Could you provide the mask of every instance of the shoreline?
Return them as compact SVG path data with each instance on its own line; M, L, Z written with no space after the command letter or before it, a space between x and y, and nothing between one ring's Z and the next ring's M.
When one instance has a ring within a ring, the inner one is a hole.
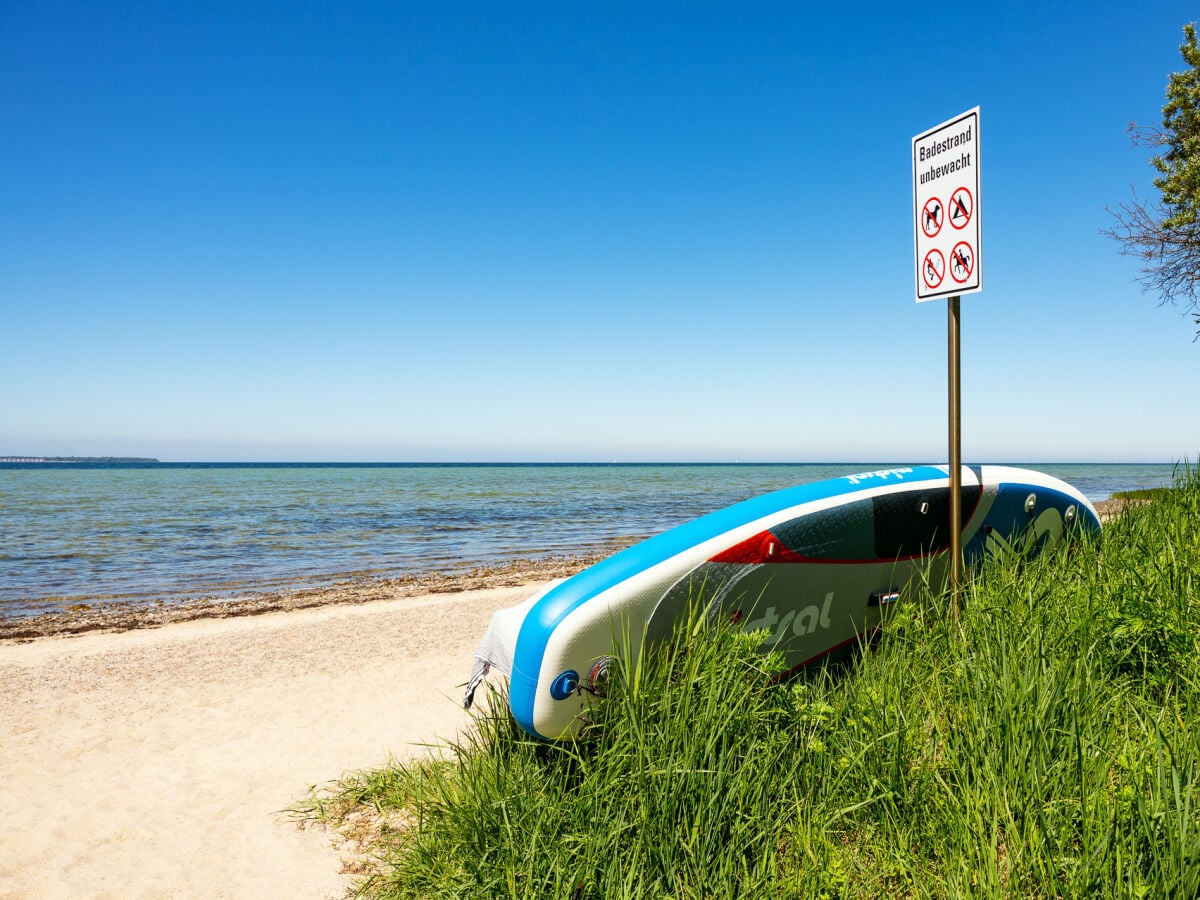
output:
M68 608L29 615L0 616L0 646L50 638L71 637L93 632L121 632L205 619L226 619L330 606L351 605L424 596L513 587L568 577L636 542L640 537L617 540L601 549L583 549L579 553L528 559L516 559L493 565L482 565L460 570L419 572L392 577L349 574L327 585L247 592L234 597L212 596L183 601L86 602L91 598L60 598L64 601L79 600Z
M417 572L393 577L347 574L330 583L314 587L287 587L271 590L250 590L236 597L210 596L175 602L161 600L118 602L86 597L55 598L64 601L77 601L67 608L28 615L0 615L0 645L52 638L71 637L92 632L121 632L205 619L225 619L337 605L351 605L429 595L522 586L535 582L569 577L645 537L618 539L599 549L582 548L574 554L515 559L492 565L481 565L461 570ZM1093 503L1103 523L1109 522L1134 500L1110 499Z

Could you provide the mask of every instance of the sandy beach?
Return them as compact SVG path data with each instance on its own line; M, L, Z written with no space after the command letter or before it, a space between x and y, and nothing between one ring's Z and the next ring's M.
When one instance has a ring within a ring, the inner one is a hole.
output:
M331 836L319 829L303 830L280 811L340 774L424 751L423 743L452 737L470 721L458 703L477 643L493 611L521 601L542 583L510 573L505 586L343 602L220 618L198 618L164 625L0 642L0 859L0 898L343 897L351 882Z

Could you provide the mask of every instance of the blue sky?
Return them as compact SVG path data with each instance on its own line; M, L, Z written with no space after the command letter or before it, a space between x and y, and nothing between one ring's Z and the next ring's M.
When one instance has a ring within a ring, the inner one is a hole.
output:
M1185 3L1005 4L622 4L522 3L169 4L9 2L0 7L0 169L5 173L0 231L0 454L145 455L174 460L946 460L946 303L914 303L911 136L975 105L980 105L984 292L963 297L964 460L1126 460L1168 462L1200 453L1200 421L1192 400L1200 359L1192 321L1138 289L1135 264L1100 234L1109 207L1150 186L1146 152L1129 146L1128 121L1158 122L1168 72L1180 69L1181 26L1197 14Z

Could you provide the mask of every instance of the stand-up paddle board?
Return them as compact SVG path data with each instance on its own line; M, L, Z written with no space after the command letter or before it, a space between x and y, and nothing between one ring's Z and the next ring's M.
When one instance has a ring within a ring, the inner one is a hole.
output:
M901 599L914 577L926 571L934 580L943 578L948 565L949 477L946 465L868 472L794 487L757 497L693 520L624 550L543 591L517 607L497 613L484 638L468 688L467 706L478 684L492 666L510 674L509 699L513 717L526 732L543 739L567 738L578 729L592 696L599 693L614 646L623 633L636 653L642 642L660 640L674 628L692 600L702 603L710 617L723 616L768 634L763 648L780 650L790 671L847 652L861 636L878 627L885 607ZM1026 551L1057 542L1069 528L1100 529L1097 512L1079 491L1059 479L1030 470L989 465L962 468L962 548L968 566L990 552L1005 552L1019 539Z

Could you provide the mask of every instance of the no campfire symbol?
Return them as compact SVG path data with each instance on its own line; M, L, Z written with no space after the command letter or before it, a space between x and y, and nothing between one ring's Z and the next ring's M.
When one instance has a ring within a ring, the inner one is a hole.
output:
M951 196L949 204L949 216L950 224L956 229L966 228L971 219L973 208L973 198L969 189L965 187L959 187Z

